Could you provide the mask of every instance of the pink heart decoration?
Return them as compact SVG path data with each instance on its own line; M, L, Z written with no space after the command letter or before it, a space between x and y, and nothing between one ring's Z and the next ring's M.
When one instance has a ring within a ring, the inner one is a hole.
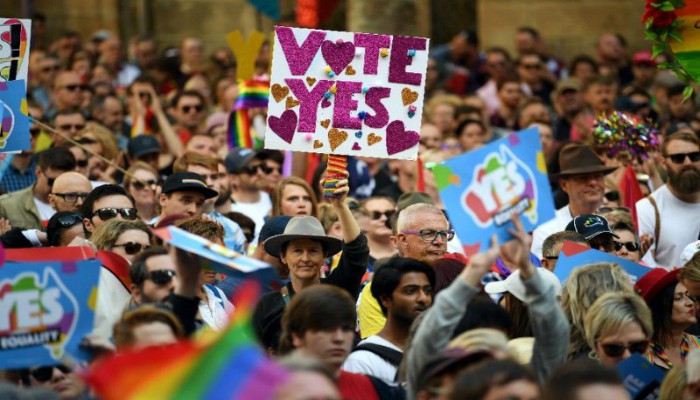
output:
M413 147L419 142L420 138L419 132L411 131L406 131L404 128L404 122L397 120L390 123L387 128L386 141L388 155L392 155L403 151Z
M11 40L10 35L10 30L6 31L1 34L0 35L0 40L1 40L7 43L10 43Z
M355 47L353 42L334 42L326 39L321 46L321 50L323 57L336 75L340 74L351 61L353 60L355 52Z
M290 109L283 112L280 117L271 116L268 118L268 122L270 129L282 139L288 143L291 144L296 128L298 119L295 111Z
M322 108L326 108L330 106L331 104L331 103L328 99L324 98L321 102L321 106Z
M516 146L518 145L520 141L517 135L509 135L508 138L509 144L512 146Z
M361 150L361 148L357 142L353 144L352 149L352 150L357 151Z

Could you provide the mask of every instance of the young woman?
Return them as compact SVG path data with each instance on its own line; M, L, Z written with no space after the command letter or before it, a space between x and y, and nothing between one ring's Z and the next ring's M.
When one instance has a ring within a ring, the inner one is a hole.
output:
M123 181L123 185L126 190L134 199L138 215L144 222L152 221L158 214L157 209L156 192L158 185L158 172L150 165L141 161L136 161L127 171Z
M113 218L100 225L92 235L91 240L99 250L104 250L111 251L121 256L131 264L138 254L145 250L154 244L154 240L151 231L144 221L138 220L125 220L118 218Z

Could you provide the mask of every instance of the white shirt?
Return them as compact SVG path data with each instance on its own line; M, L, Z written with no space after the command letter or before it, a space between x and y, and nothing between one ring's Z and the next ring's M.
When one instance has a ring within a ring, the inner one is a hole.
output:
M222 290L212 285L204 285L203 288L207 298L207 302L200 301L199 306L199 313L201 318L208 326L217 331L225 329L229 321L229 316L234 312L234 306L228 300ZM218 296L212 291L214 290L218 291Z
M531 253L535 254L540 259L542 259L542 246L546 238L555 233L564 231L569 222L574 218L571 213L568 205L555 212L555 218L540 225L533 231L533 238L531 248Z
M232 203L231 211L242 213L252 219L256 223L255 238L253 243L257 243L257 238L265 221L265 217L269 214L272 208L272 203L269 194L261 191L260 201L253 203L244 203L238 202Z
M397 368L390 363L379 356L369 351L363 350L359 350L351 353L344 363L342 369L349 372L374 376L381 379L389 384L396 384L395 380L397 373ZM366 344L374 344L384 346L396 351L403 352L402 350L390 342L376 335L372 335L358 343L358 345Z
M659 266L667 268L681 267L680 257L684 249L688 244L697 240L700 233L700 203L691 203L683 202L672 194L667 185L663 185L651 194L657 205L660 217L660 237L657 244L657 238L654 237L656 221L654 209L649 200L645 198L640 200L636 204L637 215L640 235L648 234L655 238L654 243L642 260L651 266ZM652 257L651 252L656 248L656 258Z
M56 210L52 208L49 204L43 202L34 197L33 199L38 212L40 217L42 221L47 221L55 214Z

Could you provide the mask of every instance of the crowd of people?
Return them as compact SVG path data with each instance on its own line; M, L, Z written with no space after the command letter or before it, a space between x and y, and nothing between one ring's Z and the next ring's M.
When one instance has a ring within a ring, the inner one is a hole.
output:
M538 30L526 26L514 32L515 53L501 48L482 48L474 32L459 32L449 43L430 48L419 156L423 162L349 157L346 177L337 184L332 198L323 196L324 161L306 155L251 148L228 148L227 123L239 90L235 57L228 47L205 54L202 39L187 36L175 47L166 47L149 37L134 37L124 44L114 32L99 31L88 39L68 31L52 42L43 36L43 16L36 16L27 93L32 149L12 156L0 178L0 240L5 248L89 246L117 257L101 266L93 333L84 339L95 355L174 343L206 329L223 330L236 307L235 294L242 284L240 276L226 276L201 268L196 255L162 245L151 230L172 225L273 266L284 284L265 288L250 321L259 347L290 372L289 380L267 383L278 387L276 399L630 399L615 365L637 353L668 374L660 390L662 399L700 399L700 326L697 319L700 289L700 116L695 97L682 102L684 85L670 72L656 70L666 54L653 59L649 50L630 54L624 37L612 33L600 34L596 46L567 61L551 54ZM437 192L430 166L531 126L538 128L556 207L556 217L528 233L516 216L509 223L513 239L467 257L454 228ZM0 398L96 398L72 365L41 366L4 372ZM615 111L630 113L659 128L662 144L645 159L612 157L594 143L594 118ZM562 247L567 240L647 266L649 272L633 279L615 262L578 266L563 283L554 274ZM630 206L621 182L630 164L643 198ZM269 80L270 45L264 44L255 60L256 80ZM116 264L127 265L128 279L115 272ZM264 124L253 124L258 136L264 136ZM250 117L264 116L264 110L253 109Z

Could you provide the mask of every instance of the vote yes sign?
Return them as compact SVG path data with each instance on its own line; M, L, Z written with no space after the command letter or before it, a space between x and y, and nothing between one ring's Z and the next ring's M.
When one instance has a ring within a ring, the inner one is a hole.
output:
M275 33L267 130L265 136L265 147L269 149L294 150L309 152L369 156L383 158L415 159L417 155L428 54L429 40L425 38L361 33L328 31L283 27L275 27Z

